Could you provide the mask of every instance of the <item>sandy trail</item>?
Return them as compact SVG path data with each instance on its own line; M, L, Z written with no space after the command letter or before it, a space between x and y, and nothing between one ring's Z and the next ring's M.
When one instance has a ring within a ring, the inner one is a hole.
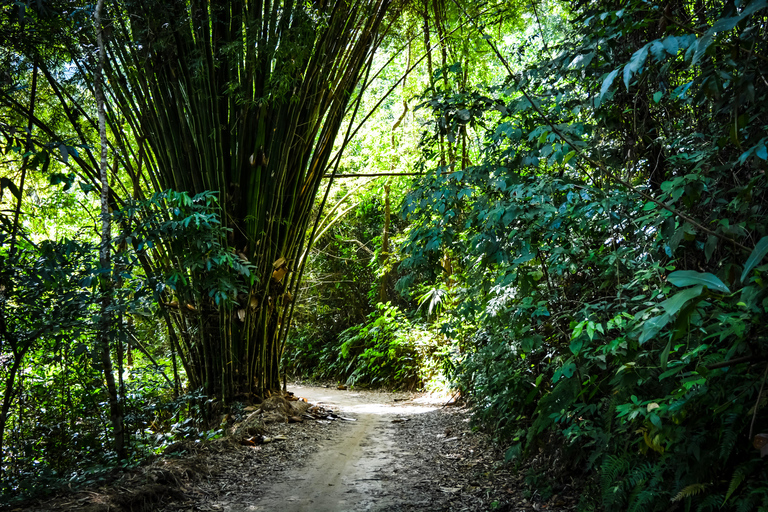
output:
M289 390L313 403L330 407L344 416L355 419L337 438L318 439L317 451L299 467L289 470L282 481L272 485L262 498L250 506L248 510L261 511L302 512L330 512L378 510L392 504L396 496L389 496L386 487L387 475L401 467L407 467L414 455L397 447L391 426L394 420L434 410L437 406L433 403L394 402L392 394L382 393L376 394L321 388L295 386Z

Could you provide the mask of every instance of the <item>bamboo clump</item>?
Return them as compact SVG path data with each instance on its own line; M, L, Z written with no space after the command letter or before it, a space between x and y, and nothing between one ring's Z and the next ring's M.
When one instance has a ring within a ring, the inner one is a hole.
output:
M197 194L207 190L218 191L222 222L232 233L222 242L256 268L255 282L233 307L216 304L206 296L179 297L188 307L165 308L161 311L192 388L202 388L205 394L229 402L234 396L262 395L279 387L279 358L290 315L290 304L298 289L298 279L293 267L305 249L312 205L323 179L339 131L361 75L370 64L388 6L388 0L342 0L326 3L252 1L202 2L137 0L121 3L119 12L112 12L113 34L108 46L107 78L114 151L135 184L115 192L124 197L136 183L148 193L171 189ZM179 264L174 254L185 249L183 242L148 251L142 261L147 273L158 275Z

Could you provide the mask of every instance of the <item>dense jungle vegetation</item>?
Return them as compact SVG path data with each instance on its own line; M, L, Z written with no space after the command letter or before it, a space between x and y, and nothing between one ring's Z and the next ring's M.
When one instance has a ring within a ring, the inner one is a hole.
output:
M766 0L616 1L317 0L301 2L115 0L92 5L73 0L3 1L0 15L0 505L52 488L95 482L114 467L131 467L179 439L222 436L221 415L277 391L292 377L363 386L452 391L473 406L475 427L492 432L513 466L538 456L554 465L529 470L524 481L544 494L562 474L584 475L581 511L768 510L768 408L768 262L768 12Z

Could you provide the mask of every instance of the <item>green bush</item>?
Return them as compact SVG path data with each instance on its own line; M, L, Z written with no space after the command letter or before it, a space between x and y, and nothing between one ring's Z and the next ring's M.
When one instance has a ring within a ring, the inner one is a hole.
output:
M397 307L387 304L377 304L377 311L369 315L367 324L352 327L343 332L340 337L340 357L346 364L345 370L347 385L367 385L413 389L421 387L422 381L421 371L424 359L428 356L426 350L428 346L429 334L410 321L406 317Z
M563 451L561 467L597 476L604 510L663 511L674 505L686 510L768 510L768 472L752 442L768 420L766 405L768 291L764 261L768 248L768 187L764 129L768 124L768 82L751 81L760 64L736 49L750 47L755 54L766 55L765 39L757 37L767 3L707 4L703 33L690 30L687 6L676 6L663 29L651 14L670 11L661 4L631 1L619 7L606 2L577 4L572 14L574 31L513 80L480 91L430 89L422 107L431 112L439 129L425 137L425 156L464 130L483 130L482 146L474 163L436 166L409 197L403 211L413 224L404 248L402 289L439 280L445 269L439 263L447 252L456 256L457 305L452 317L478 325L477 333L461 342L467 351L457 365L456 380L474 405L476 422L496 432L512 460L556 448Z
M289 338L286 362L289 372L320 380L333 379L356 387L379 387L393 389L422 389L432 381L440 378L446 352L445 343L425 326L407 317L396 305L388 304L378 304L375 311L369 315L364 324L351 327L342 332L335 340L323 343L314 342L309 334L303 333Z

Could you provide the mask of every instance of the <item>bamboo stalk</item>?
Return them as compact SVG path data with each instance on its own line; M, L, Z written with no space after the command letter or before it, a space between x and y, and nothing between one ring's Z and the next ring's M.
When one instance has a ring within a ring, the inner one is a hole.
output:
M362 70L370 71L371 53L389 0L336 0L324 14L328 25L314 25L303 2L267 1L219 3L175 2L161 6L138 1L133 12L115 15L116 40L144 41L139 44L111 44L108 71L110 80L111 130L118 133L122 117L136 142L136 147L120 133L112 140L123 149L122 163L131 178L132 186L118 185L118 193L124 197L139 179L156 191L173 188L194 194L207 190L219 190L223 224L232 230L232 241L222 242L236 251L244 251L257 270L258 282L246 295L259 301L255 309L247 305L243 323L229 306L217 306L203 297L196 306L208 316L198 318L196 333L182 328L178 352L192 383L204 384L207 392L227 401L241 391L262 393L279 385L279 361L293 309L291 301L283 302L283 291L296 289L303 269L302 255L308 242L305 235L311 223L313 201L321 185L333 151L333 143L340 128ZM172 245L160 245L152 252L153 273L177 265ZM298 266L283 283L272 278L272 263L281 257ZM287 82L288 95L280 98L278 79ZM295 66L291 69L285 57L289 47ZM187 274L194 284L200 277Z

